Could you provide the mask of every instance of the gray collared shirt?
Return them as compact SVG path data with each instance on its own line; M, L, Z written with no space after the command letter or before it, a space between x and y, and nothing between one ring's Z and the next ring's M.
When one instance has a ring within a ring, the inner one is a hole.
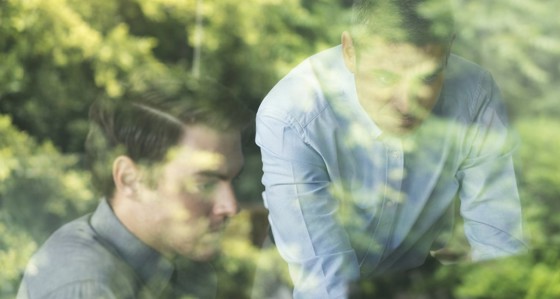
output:
M17 295L17 299L54 298L171 298L189 295L199 298L214 298L217 284L216 277L211 265L183 262L179 268L159 253L142 242L125 228L115 215L106 200L102 200L95 212L75 220L63 226L52 235L32 258L27 267Z

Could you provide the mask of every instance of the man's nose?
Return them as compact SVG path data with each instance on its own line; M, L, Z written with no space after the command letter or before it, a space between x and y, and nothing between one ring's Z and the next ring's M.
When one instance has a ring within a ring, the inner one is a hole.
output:
M213 209L213 214L225 217L230 217L235 215L238 211L237 200L232 186L229 183L228 186L224 186L223 191L218 194L218 197L215 202Z
M402 85L396 88L395 92L393 93L392 102L393 107L397 110L400 114L405 115L409 114L410 110L410 89L407 83Z

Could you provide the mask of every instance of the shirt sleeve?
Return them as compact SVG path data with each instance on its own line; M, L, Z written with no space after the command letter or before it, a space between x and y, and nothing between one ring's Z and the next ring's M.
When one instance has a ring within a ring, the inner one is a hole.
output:
M93 299L91 298L100 299L115 299L117 298L113 292L104 284L91 280L85 280L67 284L58 288L51 292L45 295L39 295L39 297L30 295L24 281L22 283L18 292L17 297L19 299Z
M104 285L93 281L85 281L83 282L76 283L69 285L63 286L46 297L48 299L63 299L67 298L86 299L96 298L97 299L116 299L115 294Z
M257 115L257 133L256 140L261 149L264 175L262 180L265 187L263 197L265 205L269 210L269 219L276 245L280 254L288 264L291 277L294 283L294 298L347 298L347 282L359 277L359 268L355 252L350 245L347 234L336 219L338 203L329 190L331 184L325 164L320 154L304 142L301 128L295 121L262 112Z
M464 226L465 234L471 246L471 258L476 261L508 256L525 252L527 247L523 240L522 221L522 212L513 165L512 155L517 143L509 131L505 110L499 90L490 74L486 72L482 77L477 96L473 101L470 109L475 121L468 130L467 137L464 145L466 158L462 163L456 177L460 182L461 215L464 219Z

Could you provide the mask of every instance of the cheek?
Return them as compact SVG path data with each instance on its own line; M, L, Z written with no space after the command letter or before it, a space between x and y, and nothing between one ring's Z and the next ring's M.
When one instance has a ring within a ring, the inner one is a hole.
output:
M162 190L160 191L158 200L154 203L153 207L154 215L158 215L159 220L165 224L170 225L181 225L190 221L192 218L197 216L197 205L194 205L191 197L187 196L177 188L170 189Z
M184 195L177 201L177 205L175 209L176 212L182 214L183 216L181 220L183 222L191 223L196 222L204 222L205 219L208 219L212 209L212 205L211 205L200 196L192 195Z
M421 87L417 97L419 106L426 109L430 109L434 106L438 99L441 91L443 80L439 80L431 85Z
M376 84L372 80L368 80L366 76L361 78L356 78L356 90L358 98L360 102L363 106L368 106L371 108L382 106L389 102L391 98L392 93L392 89L387 87Z
M177 206L172 210L167 210L165 230L167 229L171 238L184 241L186 240L197 239L201 234L205 234L209 225L209 221L207 216L207 207L203 205L194 203L184 203Z
M421 108L430 110L433 106L437 100L435 93L431 92L430 93L423 96L417 99L418 106Z

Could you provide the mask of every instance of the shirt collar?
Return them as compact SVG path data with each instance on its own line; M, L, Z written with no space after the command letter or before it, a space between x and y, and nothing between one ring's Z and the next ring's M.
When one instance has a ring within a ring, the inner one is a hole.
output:
M151 290L156 294L161 293L170 280L174 268L172 263L166 259L158 252L141 241L129 231L125 227L116 216L106 199L102 199L96 210L91 217L91 226L102 239L113 247L124 261L133 268L134 271Z

